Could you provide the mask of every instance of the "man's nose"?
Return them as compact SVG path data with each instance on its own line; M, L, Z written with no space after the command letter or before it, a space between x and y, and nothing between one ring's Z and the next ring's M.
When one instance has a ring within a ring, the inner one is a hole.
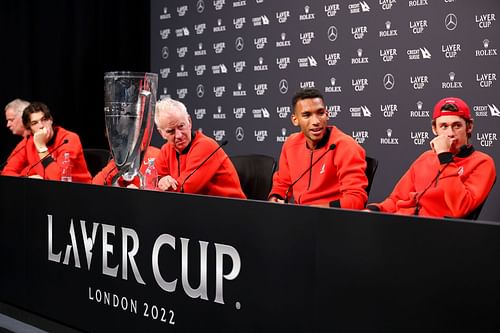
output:
M319 124L320 122L321 116L319 115L313 115L313 119L312 120L314 124Z
M454 130L451 126L447 128L445 132L448 137L453 137L455 135Z

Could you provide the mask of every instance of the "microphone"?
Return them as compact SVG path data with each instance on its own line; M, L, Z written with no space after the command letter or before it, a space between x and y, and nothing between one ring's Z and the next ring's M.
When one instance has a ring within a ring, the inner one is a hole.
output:
M336 147L336 145L335 144L331 144L326 151L322 154L294 181L287 189L285 193L285 197L284 199L285 203L288 203L288 196L289 192L293 187L306 173L310 171L317 162L321 159L330 151L334 150Z
M198 167L197 167L186 177L181 185L180 189L180 193L184 193L184 185L189 178L203 165L220 149L228 143L228 140L224 140L215 150L202 161Z
M25 148L27 143L25 141L25 144L21 147L16 150L8 157L6 161L5 161L1 164L0 165L0 170L4 168L5 166L10 160L12 158L20 151ZM28 137L27 137L22 140L28 141L27 140Z
M28 176L30 171L36 166L42 162L50 156L51 156L51 154L65 144L66 144L70 141L67 139L63 139L65 140L49 151L48 150L48 154L35 163L29 167L25 175L27 178Z

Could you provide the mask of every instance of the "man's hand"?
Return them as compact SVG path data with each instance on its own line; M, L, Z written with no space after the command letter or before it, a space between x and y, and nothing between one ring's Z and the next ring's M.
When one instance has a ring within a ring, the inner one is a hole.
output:
M268 201L278 203L285 203L285 201L284 200L279 198L275 196L271 196L268 200Z
M171 189L176 190L177 190L178 184L178 183L174 178L169 175L166 176L161 178L158 183L158 188L163 191L167 191Z
M34 143L38 151L39 150L43 150L46 148L46 144L50 139L52 135L51 130L48 130L50 129L44 127L37 131L34 135Z
M450 138L446 135L439 135L434 138L430 143L432 150L438 155L441 153L446 152L450 152L451 148L455 142L457 140L453 138Z

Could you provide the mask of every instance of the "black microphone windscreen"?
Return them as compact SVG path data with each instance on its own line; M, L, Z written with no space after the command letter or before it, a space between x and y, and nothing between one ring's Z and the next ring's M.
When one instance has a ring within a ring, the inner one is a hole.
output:
M220 145L220 146L224 146L228 144L228 140L224 140Z
M329 150L332 150L336 148L336 144L332 144L329 146Z

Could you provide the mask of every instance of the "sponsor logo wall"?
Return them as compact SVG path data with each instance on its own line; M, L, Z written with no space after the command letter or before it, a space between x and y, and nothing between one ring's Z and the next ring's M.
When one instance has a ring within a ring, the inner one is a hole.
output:
M229 140L225 150L230 154L262 153L278 157L283 143L290 134L297 131L290 122L292 96L299 88L315 87L324 93L331 123L349 134L364 147L368 154L380 160L370 198L371 202L385 198L411 162L428 147L433 136L430 125L430 118L435 102L445 96L460 96L469 103L475 122L474 133L471 140L475 147L493 156L500 166L498 135L500 119L500 101L497 78L500 66L498 51L500 40L498 17L500 3L495 0L466 1L462 0L385 0L347 1L325 0L291 2L282 0L196 0L175 2L155 0L151 2L151 70L159 74L159 97L169 96L185 103L197 128L218 141ZM482 213L482 219L500 220L500 210L491 203L500 198L500 191L495 187ZM158 135L152 141L158 145L162 143Z

